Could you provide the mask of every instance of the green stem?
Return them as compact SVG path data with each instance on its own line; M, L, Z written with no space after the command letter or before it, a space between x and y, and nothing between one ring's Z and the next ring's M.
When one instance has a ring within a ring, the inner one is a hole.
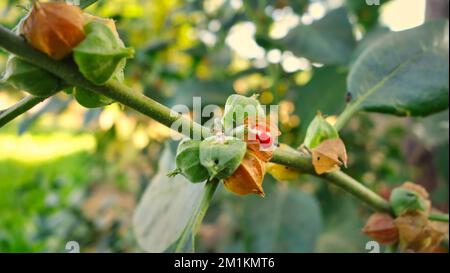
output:
M15 118L23 113L24 113L32 108L38 104L44 101L48 97L43 97L27 96L14 105L6 109L0 111L0 128Z
M322 177L355 196L366 203L368 205L378 211L393 213L389 202L384 199L377 194L366 187L364 185L348 175L340 171L329 173L322 175Z
M355 103L351 104L349 104L345 109L338 117L334 126L337 131L340 131L347 123L358 110L358 108L359 104Z
M428 219L432 221L447 222L448 224L449 220L449 215L447 214L429 214L429 215Z
M319 176L348 192L361 200L377 211L383 211L391 213L391 208L389 203L381 197L350 176L340 171L329 173ZM311 162L311 158L303 155L299 152L282 149L277 149L274 154L272 161L279 164L296 168L301 170L310 174L316 175Z
M213 181L208 181L205 185L205 190L203 193L201 201L198 207L196 212L193 213L191 218L182 233L177 243L175 248L175 252L179 253L180 252L185 252L186 246L191 239L193 244L194 236L198 230L210 205L213 196L220 181L216 180L211 180Z

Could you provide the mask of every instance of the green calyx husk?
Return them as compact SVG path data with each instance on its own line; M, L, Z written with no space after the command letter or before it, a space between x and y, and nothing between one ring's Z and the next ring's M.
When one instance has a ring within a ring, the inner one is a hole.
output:
M131 58L134 54L134 49L124 47L123 43L111 30L108 26L100 22L92 21L85 26L86 37L78 46L74 48L74 59L81 73L89 80L95 84L99 85L103 85L119 72L122 71L126 63L126 58Z
M424 199L416 192L409 189L403 188L397 188L392 191L390 198L390 202L395 215L399 216L405 213L414 212L426 212L426 204Z
M177 168L168 174L168 176L174 176L180 174L187 178L190 181L194 183L202 182L208 179L209 175L207 170L200 162L199 154L200 146L201 141L187 139L183 139L179 144L177 150L176 158L176 162Z
M224 112L222 119L222 123L226 132L229 132L235 128L243 125L246 118L250 118L256 121L256 120L260 121L265 120L265 112L260 103L255 96L247 97L237 94L229 96L226 102Z
M103 107L112 103L114 101L104 96L79 87L74 87L72 93L72 94L78 103L84 107L89 108L94 108Z
M200 163L207 169L211 179L223 179L228 177L236 171L245 155L247 147L245 142L239 139L228 137L217 137L213 136L205 140L200 143Z
M325 140L339 138L339 135L335 128L323 118L323 117L319 112L316 117L312 120L308 127L303 145L308 148L312 149L316 147Z

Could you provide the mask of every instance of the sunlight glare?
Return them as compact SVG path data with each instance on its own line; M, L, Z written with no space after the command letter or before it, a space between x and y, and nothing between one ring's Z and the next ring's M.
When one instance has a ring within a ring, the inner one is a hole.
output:
M393 31L399 31L408 29L413 28L420 25L424 23L425 17L426 0L395 0L387 3L382 7L381 14L381 22L385 25L389 27Z
M251 59L260 59L264 57L265 52L263 48L259 46L253 38L256 32L256 28L254 24L250 22L244 22L236 24L232 27L226 39L226 44L232 49L240 56L244 58Z

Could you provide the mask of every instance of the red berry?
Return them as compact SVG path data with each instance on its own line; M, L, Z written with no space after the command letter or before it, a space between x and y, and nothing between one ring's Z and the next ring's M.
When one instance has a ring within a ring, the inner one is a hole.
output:
M273 141L272 140L270 132L264 131L262 131L258 130L257 136L257 140L262 144L269 144Z

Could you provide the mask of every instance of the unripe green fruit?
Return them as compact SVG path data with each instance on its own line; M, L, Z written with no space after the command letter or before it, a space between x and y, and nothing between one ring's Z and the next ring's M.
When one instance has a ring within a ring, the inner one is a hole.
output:
M74 97L80 105L81 105L87 108L94 108L103 107L112 103L114 101L104 96L79 87L74 87L72 93Z
M242 140L230 137L217 137L213 136L201 142L200 147L200 163L207 169L211 179L215 178L218 179L223 179L228 177L234 173L239 166L246 153L246 143Z
M100 22L92 21L85 26L86 37L78 46L74 48L74 59L84 77L95 84L100 85L104 84L120 71L123 70L126 60L134 55L134 48L125 48L122 41L116 36L114 34L108 26Z
M395 215L398 216L408 212L426 211L426 206L425 202L419 194L411 190L404 188L397 188L392 191L390 198L390 202Z
M209 175L205 167L201 165L199 157L199 148L201 141L196 140L184 139L179 144L177 149L176 160L177 169L176 169L168 174L170 176L181 174L185 177L190 181L194 183L202 182L208 179Z
M35 96L42 97L51 96L64 88L61 80L57 77L41 68L37 67L22 60L16 56L10 55L7 61L5 73L2 80L6 82L16 89L25 91Z

